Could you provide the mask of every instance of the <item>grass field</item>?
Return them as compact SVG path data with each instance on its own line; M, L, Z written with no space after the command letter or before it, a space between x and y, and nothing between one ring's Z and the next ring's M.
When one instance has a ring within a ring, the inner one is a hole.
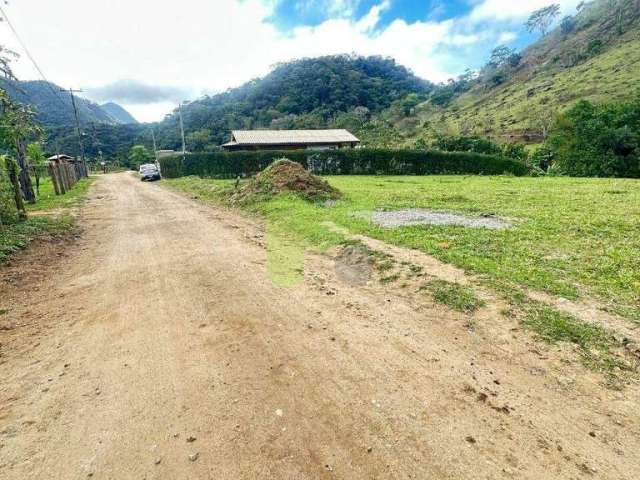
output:
M594 299L606 309L640 323L640 181L609 179L484 177L445 176L405 177L342 176L327 179L346 195L331 207L309 203L291 195L282 195L263 203L251 205L249 209L266 217L272 229L286 233L304 246L322 249L343 242L343 236L322 223L328 221L346 228L352 233L364 234L394 244L418 249L480 276L487 284L512 297L523 287L539 290L570 299ZM414 207L473 214L493 214L511 221L515 227L507 230L492 230L453 226L413 226L391 229L378 228L361 214L378 209L390 210ZM187 177L166 181L173 187L196 195L204 201L220 202L232 182Z
M637 82L637 72L640 59L640 40L632 35L628 40L601 54L579 65L567 69L556 68L542 69L534 75L515 79L495 89L475 89L460 96L445 109L436 108L427 102L417 108L412 124L417 126L429 124L440 133L458 134L472 125L474 133L484 135L488 133L497 134L526 129L538 130L542 128L540 119L552 119L556 111L563 111L580 100L588 100L595 103L628 100L638 93ZM417 138L432 138L434 131L417 128L403 142L411 146Z
M91 183L91 178L87 179L82 179L76 183L72 189L64 195L55 195L53 184L49 177L44 177L40 182L38 201L34 204L27 204L27 211L38 211L72 207L80 202L84 198ZM34 186L35 189L35 181Z
M6 260L12 253L23 248L36 237L49 234L60 234L68 231L74 226L73 218L68 214L67 210L81 202L87 192L92 179L84 179L79 181L70 192L62 196L56 196L50 178L41 179L39 199L36 204L27 204L27 210L30 214L26 220L13 224L0 226L0 263ZM48 215L46 211L52 211L52 215Z

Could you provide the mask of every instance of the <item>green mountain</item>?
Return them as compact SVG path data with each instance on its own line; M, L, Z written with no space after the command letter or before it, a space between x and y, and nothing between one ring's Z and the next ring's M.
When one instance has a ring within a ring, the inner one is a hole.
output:
M139 122L126 110L121 106L113 102L109 102L101 105L100 104L100 108L117 121L122 124L135 124Z
M603 102L628 99L635 95L640 87L640 0L600 0L586 3L575 16L565 18L556 29L521 52L501 63L488 63L474 79L462 78L439 87L429 100L419 105L404 119L387 112L384 116L398 131L404 145L411 145L418 139L428 140L442 134L488 136L499 140L538 143L544 139L557 113L584 99L596 102Z
M279 65L264 78L253 80L239 87L216 95L204 97L183 107L183 116L190 149L210 148L226 142L232 129L272 128L277 129L304 128L321 128L336 124L348 117L366 121L409 95L415 104L427 98L434 86L388 58L347 55L337 55L317 58L297 60ZM165 147L177 148L180 142L177 113L159 124L159 136Z
M41 81L16 81L4 79L0 79L0 88L6 90L10 97L18 102L31 105L36 109L37 119L44 127L54 127L75 124L75 119L70 92L62 91L60 87L52 83ZM123 108L115 104L106 109L97 104L79 96L74 96L80 122L84 124L96 123L113 125L132 122L125 122L120 119L121 112L114 116L111 111L122 110L127 116L132 118Z

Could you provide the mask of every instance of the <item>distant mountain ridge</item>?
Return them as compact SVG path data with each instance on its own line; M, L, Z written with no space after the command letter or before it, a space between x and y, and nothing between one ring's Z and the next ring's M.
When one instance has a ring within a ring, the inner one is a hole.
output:
M40 80L32 81L20 81L0 79L0 88L6 90L10 97L15 101L33 106L36 111L36 120L46 127L56 127L75 124L75 118L70 93L51 83ZM81 124L88 124L93 123L115 125L129 123L137 123L129 113L119 105L112 103L105 109L96 103L76 95L75 100L79 119Z
M122 124L135 124L139 123L130 113L117 103L112 102L108 102L99 106L100 108L112 117Z

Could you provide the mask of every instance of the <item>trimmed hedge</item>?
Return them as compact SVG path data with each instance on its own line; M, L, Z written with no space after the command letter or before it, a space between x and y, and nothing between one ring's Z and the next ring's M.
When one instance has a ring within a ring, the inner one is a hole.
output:
M314 173L320 175L415 175L438 174L475 174L496 175L506 173L517 175L526 175L530 169L523 163L495 155L486 155L468 152L452 152L409 150L367 149L343 149L339 150L311 151L307 150L283 151L254 151L197 153L187 154L184 161L180 154L160 159L162 174L168 178L195 175L203 177L232 178L251 175L263 170L276 159L285 158L299 163Z

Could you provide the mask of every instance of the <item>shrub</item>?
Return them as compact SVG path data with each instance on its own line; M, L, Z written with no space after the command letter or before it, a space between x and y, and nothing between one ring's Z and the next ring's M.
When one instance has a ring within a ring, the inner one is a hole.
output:
M10 183L6 169L5 161L5 157L0 156L0 227L8 223L13 223L17 218L17 213L15 204L13 187Z
M494 86L498 86L502 84L507 81L508 77L507 73L503 70L499 70L495 72L490 76L490 81Z
M524 163L528 158L528 152L523 144L515 143L505 143L501 148L503 156L510 159L514 160L518 160Z
M558 118L552 130L548 143L554 154L554 162L567 174L577 176L624 177L640 178L640 104L640 95L634 101L596 105L586 101L579 102Z
M498 155L502 153L501 146L486 138L474 136L439 136L434 145L435 148L446 152L470 152L491 155Z
M588 44L587 51L588 56L592 57L597 55L601 52L603 48L603 44L602 40L598 39L594 39Z
M535 150L531 155L530 162L533 168L540 171L545 172L550 168L553 162L553 158L554 154L552 150L546 145L542 145Z
M324 175L370 175L374 174L395 175L456 174L502 174L506 172L518 175L528 174L528 167L522 163L495 155L486 155L468 152L454 152L376 149L344 149L340 150L310 151L306 150L286 151L268 151L218 152L187 154L183 163L181 156L164 157L160 161L163 175L168 178L192 175L207 177L232 178L239 176L247 176L262 171L275 160L284 157L300 164L315 174Z

